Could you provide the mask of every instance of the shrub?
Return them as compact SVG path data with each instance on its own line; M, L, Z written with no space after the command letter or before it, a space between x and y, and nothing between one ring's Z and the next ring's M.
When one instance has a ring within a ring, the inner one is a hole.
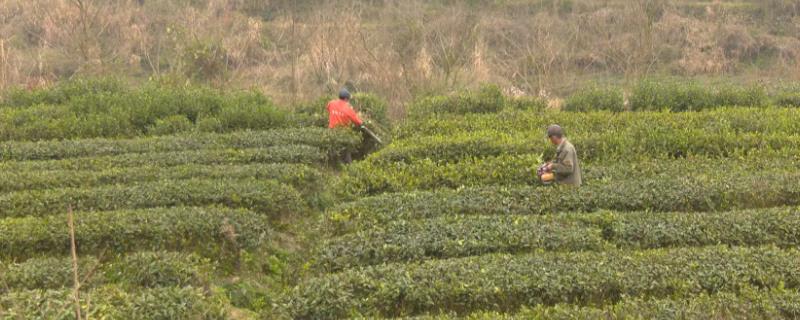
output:
M291 125L288 112L277 108L265 95L252 91L223 92L205 87L180 85L151 82L135 89L128 90L111 86L96 88L91 85L71 89L68 84L36 93L24 94L11 94L12 103L28 106L24 108L8 108L0 110L0 140L40 140L103 137L119 138L152 134L173 133L181 129L185 129L203 119L203 129L207 131L224 132L245 129L256 129L261 130L287 127Z
M778 89L773 98L775 104L779 106L790 107L800 107L800 84L793 84L791 85L786 85Z
M581 112L605 110L606 111L621 112L625 110L624 99L622 90L618 88L608 87L604 88L598 87L590 87L579 90L564 101L563 110Z
M352 98L351 103L355 110L363 115L365 119L368 119L382 127L389 127L390 124L387 115L387 103L383 100L375 95L366 93L355 93Z
M714 106L729 106L752 107L763 107L769 104L768 98L766 90L763 86L756 85L746 86L748 87L729 84L724 84L715 89L714 93L715 95Z
M322 242L318 247L317 262L323 269L336 271L356 266L373 265L401 261L414 261L436 258L449 258L500 252L507 253L538 251L570 251L603 250L613 247L628 249L651 249L667 247L701 246L721 244L732 245L775 245L783 247L793 247L800 244L800 211L796 206L764 209L697 213L676 212L666 213L636 212L601 212L589 214L575 214L532 216L513 215L467 216L445 213L441 216L429 219L400 219L388 221L379 228L360 229Z
M307 126L311 126L327 128L328 124L328 116L326 108L328 102L333 99L330 97L325 96L312 100L299 102L291 107L294 112L295 118L297 122Z
M61 215L70 204L76 210L109 210L132 209L182 205L198 206L219 204L233 208L249 208L261 213L272 216L306 213L307 206L300 193L290 186L267 180L246 179L242 180L220 179L189 179L176 181L165 180L128 185L115 185L90 188L71 188L17 192L0 195L0 217L13 217Z
M667 109L673 111L695 111L705 109L714 105L714 99L713 94L696 83L683 81L662 79L644 79L634 89L629 99L630 109L635 111L650 110L658 110Z
M85 280L81 282L81 287L88 288L111 283L130 288L145 287L202 285L206 283L209 270L208 262L196 255L166 252L138 252L132 254L102 262L92 257L80 257L79 262L80 278ZM29 259L22 263L8 265L0 276L0 280L5 284L1 290L42 289L58 289L72 287L73 281L72 258L60 258L48 257Z
M146 250L156 251L165 250L192 251L216 260L223 258L224 250L234 250L231 245L238 249L251 250L256 249L267 244L272 235L268 217L251 211L218 207L178 207L174 208L158 208L101 212L79 212L75 214L76 241L79 251L83 254L98 254L106 251L118 253ZM7 218L0 221L0 249L0 257L21 260L37 256L50 254L59 255L67 254L70 249L69 232L62 214L42 217ZM224 233L225 229L234 231L236 237L231 239Z
M193 124L189 119L182 115L173 115L165 118L156 120L155 124L147 128L148 133L154 135L166 135L179 133L189 131L193 128Z
M506 109L527 111L528 112L545 110L548 106L548 102L543 98L535 96L521 96L523 97L507 98Z
M213 295L207 294L203 289L190 287L166 287L137 290L133 291L115 286L103 286L81 294L81 305L85 307L84 312L98 318L113 319L219 319L226 319L226 314L224 301ZM70 290L25 290L12 292L0 297L0 308L10 315L17 315L22 318L31 319L74 319L74 301Z
M216 179L226 178L230 179L247 178L274 180L296 187L303 192L315 190L319 190L325 180L321 172L308 165L283 163L273 164L268 163L233 165L224 164L214 165L203 165L187 164L168 167L152 163L147 165L121 168L106 168L102 169L98 166L88 170L50 170L44 171L34 168L30 171L18 170L0 170L0 192L7 192L72 187L76 188L80 187L85 188L111 184L128 184L138 182L162 180L180 180L193 178Z
M327 160L327 155L317 148L303 145L287 145L250 149L231 149L195 150L172 152L140 153L132 153L110 156L62 159L58 160L9 162L0 163L0 169L21 172L41 170L108 170L121 167L154 166L169 167L190 164L206 165L272 163L294 163L317 164Z
M664 175L656 177L631 177L622 181L589 185L577 189L566 187L555 190L550 187L505 187L501 186L401 193L362 198L330 210L325 222L326 228L337 234L401 219L429 218L452 214L477 215L502 215L513 214L532 215L565 212L592 212L604 209L626 211L649 210L655 212L681 211L685 212L700 211L704 212L740 208L762 208L775 206L800 204L798 196L800 192L800 175L793 168L782 171L758 173L751 171L716 172L712 175L705 174L685 175Z
M59 159L79 157L116 155L131 153L173 152L195 150L243 148L260 148L276 146L306 145L316 147L328 152L338 153L344 150L355 150L361 142L360 137L353 133L345 130L331 130L319 128L283 129L261 131L242 131L222 134L208 133L185 135L123 139L107 139L103 138L79 140L69 140L38 142L0 142L0 159L4 161L13 160L36 160Z
M447 96L433 96L424 98L415 102L409 106L408 114L412 117L434 114L446 114L450 113L455 114L478 113L495 113L501 111L505 105L505 98L499 87L494 85L485 85L476 91L463 91Z
M800 295L796 290L782 289L761 290L744 287L739 294L725 292L714 294L702 294L696 297L655 299L626 297L615 303L599 306L585 306L570 304L558 304L554 306L545 306L525 307L521 310L512 314L501 314L497 312L480 312L467 316L469 320L492 319L543 319L562 320L584 319L588 320L599 319L763 319L790 319L800 317L800 309L797 302L800 301ZM439 315L441 316L420 317L419 320L448 319L462 319L454 315Z
M411 161L428 158L435 161L456 162L463 158L494 156L502 154L545 154L545 159L549 159L555 149L546 142L543 132L548 124L559 123L567 130L567 136L575 146L582 160L632 160L636 158L669 158L677 155L726 157L795 149L800 132L800 113L793 109L758 109L761 117L753 117L753 108L735 108L691 113L645 112L612 114L608 113L579 113L557 112L538 114L528 114L520 112L504 113L497 115L474 115L449 119L436 119L405 124L398 129L398 138L388 147L370 156L368 161L375 162Z
M523 255L493 255L432 261L409 264L390 264L329 274L309 280L296 288L290 306L294 319L338 318L357 313L367 316L397 317L446 310L463 313L479 310L514 310L523 305L550 305L558 303L593 304L613 303L623 297L685 297L703 293L736 292L750 286L799 288L800 279L795 267L800 261L800 253L796 250L782 250L770 247L740 248L716 246L707 248L642 251L619 251L552 253L538 253Z
M103 94L118 94L125 93L127 90L124 84L120 79L112 78L81 78L63 81L49 88L42 88L30 90L16 89L11 90L8 94L2 105L14 107L28 107L41 104L64 104L79 96Z
M446 216L440 218L420 220L401 220L389 222L381 227L362 230L325 241L320 244L316 255L318 265L327 271L336 271L356 266L371 265L399 261L415 261L431 258L444 258L459 257L497 252L527 252L539 250L560 250L567 251L598 250L605 247L600 228L587 226L573 220L538 217L506 216Z

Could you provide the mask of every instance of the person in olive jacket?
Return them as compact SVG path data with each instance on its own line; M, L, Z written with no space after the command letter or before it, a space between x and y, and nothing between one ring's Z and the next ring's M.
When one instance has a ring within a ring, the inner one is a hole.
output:
M549 125L546 131L548 138L552 144L557 146L555 159L545 165L545 170L554 173L556 182L560 184L575 186L580 186L582 183L581 170L580 165L575 147L564 137L563 129L557 125Z

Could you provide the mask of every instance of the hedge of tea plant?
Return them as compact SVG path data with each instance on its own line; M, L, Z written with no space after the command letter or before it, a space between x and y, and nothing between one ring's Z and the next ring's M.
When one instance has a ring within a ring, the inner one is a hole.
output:
M0 162L0 169L10 174L32 172L67 171L96 171L119 170L126 168L149 166L156 166L164 168L186 165L215 165L219 166L230 165L265 164L285 163L308 164L320 164L326 162L329 156L314 147L301 145L289 145L247 149L222 149L148 153L134 153L110 156L62 159L58 160L16 161Z
M137 252L131 254L113 258L105 261L100 261L96 258L91 256L79 257L79 276L82 288L89 288L109 284L115 284L129 288L175 286L201 286L208 282L208 278L211 267L209 262L197 255L172 252ZM0 267L0 283L4 283L4 287L0 291L30 289L65 289L73 286L73 272L72 257L46 257L30 259L20 263L10 263Z
M509 186L540 185L536 172L538 166L546 160L541 154L502 154L497 156L466 158L456 162L439 162L429 159L422 159L411 162L363 162L352 165L346 169L347 175L338 181L336 189L350 195L372 195L387 192L397 192L446 188L475 187L494 185ZM620 161L598 161L581 163L582 176L586 185L602 183L624 182L632 177L630 172L636 171L636 178L646 178L662 177L668 180L678 172L683 176L705 175L711 172L725 172L724 175L731 177L733 172L744 175L756 171L766 175L768 172L778 175L798 166L798 162L787 156L791 152L775 152L770 154L756 155L723 161L717 158L695 157L684 159Z
M133 290L113 285L106 285L81 293L82 314L99 319L210 319L227 319L226 309L227 299L218 293L208 291L202 288L173 286ZM11 319L56 319L60 320L75 319L74 302L71 289L50 290L37 289L14 291L0 296L0 317Z
M751 289L743 289L737 294L726 292L711 294L703 294L689 298L667 298L653 299L637 297L626 297L615 303L598 306L583 306L571 304L560 304L553 306L531 306L509 313L495 312L478 312L464 316L454 314L436 315L416 317L413 319L424 320L467 319L471 320L496 319L506 320L519 319L541 319L564 320L583 319L587 320L604 319L749 319L795 319L800 317L800 294L797 290L776 288L767 290Z
M646 119L641 119L639 124L615 128L611 127L590 131L577 126L564 125L568 140L572 142L582 159L586 161L625 161L657 158L662 159L691 156L733 157L754 154L760 154L786 150L796 155L800 141L800 133L792 129L772 133L747 131L734 128L693 127L689 125L672 128L665 126L652 127L644 124ZM491 129L467 132L460 131L414 137L402 140L397 140L390 146L370 156L366 161L375 162L393 162L400 161L409 162L421 159L429 159L442 162L456 162L463 158L494 156L505 154L524 154L528 153L543 154L550 158L556 149L544 138L544 129L547 125L542 123L542 127L534 126L525 130L509 133Z
M581 304L605 304L626 297L678 297L721 292L738 292L750 287L764 288L781 287L796 289L800 286L800 273L796 267L800 260L800 253L795 249L784 250L772 247L732 248L725 246L642 251L616 251L556 253L540 253L520 255L490 255L402 264L391 264L355 269L325 275L306 281L297 288L289 304L293 317L303 319L326 319L344 317L357 313L369 316L401 316L443 311L466 313L479 310L514 310L525 305L570 303Z
M289 112L276 106L263 94L253 91L225 92L204 87L150 82L138 88L131 88L117 81L111 80L96 79L92 80L77 80L47 88L31 90L13 90L7 94L7 99L0 104L0 140L33 140L70 139L94 137L127 137L168 133L194 130L199 131L222 132L246 129L268 129L286 127L295 125Z
M318 251L314 256L322 269L328 271L336 271L356 266L380 264L385 262L408 261L468 256L499 252L521 252L542 250L555 251L566 251L599 250L608 247L602 236L601 229L575 220L548 218L535 216L464 216L453 215L430 219L392 221L375 228L364 229L320 242Z
M777 207L777 208L695 213L679 212L664 213L608 211L590 214L564 214L539 216L505 215L472 216L450 215L428 219L395 220L384 223L378 228L362 229L323 241L315 255L318 264L325 270L340 270L356 266L372 265L390 262L449 258L502 252L507 253L545 251L571 251L604 250L611 248L640 249L671 247L705 246L719 244L748 246L771 245L790 247L800 245L800 209L796 207Z
M469 132L485 130L508 134L523 132L538 133L539 141L544 140L544 131L547 125L554 123L560 124L565 128L567 136L593 134L601 133L605 131L645 133L650 131L667 133L679 132L693 128L702 129L707 133L728 132L795 135L800 133L800 110L793 108L719 108L696 112L678 113L655 111L623 113L601 112L574 113L568 112L540 112L536 113L507 111L496 114L474 114L443 116L408 122L396 129L395 143L417 137L436 135L458 135Z
M304 192L318 190L325 178L322 172L308 165L302 164L279 163L275 164L266 163L264 164L218 165L202 165L188 164L169 167L154 165L135 166L98 170L56 170L0 171L0 192L64 188L86 188L112 184L125 184L156 181L157 180L183 180L192 178L213 179L227 178L232 179L252 178L259 180L274 180L280 183L291 185Z
M344 150L355 150L361 142L360 137L348 130L332 130L320 128L298 128L261 131L240 131L222 134L211 134L211 133L125 139L104 139L60 140L33 142L21 142L17 141L0 143L0 160L39 160L107 156L131 153L156 153L216 149L238 149L261 148L290 145L304 145L316 147L327 152L338 152Z
M393 193L363 198L333 208L326 216L324 226L333 230L356 230L382 224L397 219L428 218L451 214L480 215L503 215L512 214L535 215L565 212L592 212L604 209L626 211L649 210L655 212L681 211L686 212L703 212L745 208L762 208L775 206L800 204L800 174L794 169L770 172L726 172L683 176L630 178L609 183L588 184L580 188L540 186L510 187L499 186Z
M623 92L621 88L593 86L593 87L584 88L569 96L563 103L562 110L567 111L580 112L595 111L599 111L603 110L607 111L620 112L625 111L625 101Z
M724 84L711 87L701 85L692 81L664 79L645 79L637 84L629 98L630 109L635 111L646 110L694 111L724 106L732 106L757 107L769 105L769 101L766 89L760 85L742 86L730 84Z
M65 213L67 206L71 205L77 211L133 209L183 205L187 206L220 205L235 208L248 208L269 216L304 213L307 209L307 205L300 193L291 186L271 180L241 179L188 179L186 180L164 180L124 185L112 185L89 188L70 188L14 192L0 195L0 217L15 217L61 215Z
M271 224L268 218L261 214L243 209L232 209L220 207L176 207L100 212L75 212L75 232L77 249L83 254L91 254L131 252L139 250L170 250L196 252L212 258L218 258L221 250L256 249L267 244L272 238ZM69 232L64 214L41 217L6 218L0 220L0 255L5 260L23 260L34 256L65 255L70 251Z

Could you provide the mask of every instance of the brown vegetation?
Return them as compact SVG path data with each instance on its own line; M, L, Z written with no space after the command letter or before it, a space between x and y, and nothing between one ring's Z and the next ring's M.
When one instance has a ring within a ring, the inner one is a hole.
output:
M498 83L513 93L561 96L587 80L610 79L617 82L652 74L798 80L800 72L800 4L794 0L740 0L724 1L652 0L589 0L425 1L421 0L319 1L194 0L172 1L135 0L6 0L0 3L0 89L18 86L36 87L74 76L113 75L136 81L158 76L228 88L255 87L285 103L313 98L345 85L382 94L396 105L417 94L472 86L485 81Z

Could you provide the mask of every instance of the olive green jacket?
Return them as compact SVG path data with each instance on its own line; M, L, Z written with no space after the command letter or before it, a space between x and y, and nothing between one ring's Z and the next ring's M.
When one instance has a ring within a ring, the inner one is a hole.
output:
M582 184L581 170L580 165L575 148L570 142L564 139L561 144L557 147L555 160L552 163L552 170L555 175L556 181L560 184L579 186Z

